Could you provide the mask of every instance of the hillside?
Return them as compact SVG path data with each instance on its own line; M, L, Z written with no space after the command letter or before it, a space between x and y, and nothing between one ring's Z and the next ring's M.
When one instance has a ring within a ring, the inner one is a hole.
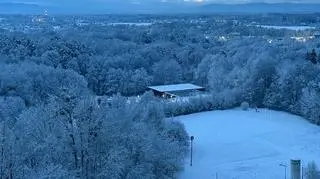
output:
M278 112L262 109L261 108L260 112L235 110L217 111L194 114L176 118L180 121L184 123L189 135L194 135L194 159L192 168L189 165L189 158L187 158L184 172L182 173L181 178L186 179L209 178L214 178L218 173L218 178L227 179L236 178L245 179L252 178L267 179L284 177L284 168L278 165L283 164L289 165L290 159L300 158L303 165L313 160L319 159L320 155L318 149L320 145L319 136L320 138L320 128L309 123L302 118L282 112Z

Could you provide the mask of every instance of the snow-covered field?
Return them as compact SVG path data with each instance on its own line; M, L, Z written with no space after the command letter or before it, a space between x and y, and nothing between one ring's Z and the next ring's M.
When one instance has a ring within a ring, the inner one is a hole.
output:
M300 30L304 31L302 30L315 29L315 27L307 26L277 26L261 25L257 25L257 27L261 27L271 29L285 29L298 31Z
M150 26L153 24L151 23L131 23L127 22L129 23L117 22L119 23L110 23L107 25L113 25L114 26L118 25L122 25L137 26Z
M190 157L186 158L185 170L181 174L180 179L213 179L217 178L222 179L279 179L284 178L285 169L280 164L288 165L287 172L287 179L290 174L290 159L302 159L302 166L313 160L317 161L320 157L320 128L307 122L303 118L286 113L262 109L257 112L255 110L245 111L237 109L231 110L207 112L178 117L176 118L184 123L189 135L194 135L193 166L190 168Z

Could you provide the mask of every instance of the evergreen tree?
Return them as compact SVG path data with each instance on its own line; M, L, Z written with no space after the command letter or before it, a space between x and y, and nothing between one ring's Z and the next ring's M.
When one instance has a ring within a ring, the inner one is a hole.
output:
M308 58L306 59L312 62L314 64L318 63L317 62L317 54L314 48L310 54L308 51L307 56L306 58Z

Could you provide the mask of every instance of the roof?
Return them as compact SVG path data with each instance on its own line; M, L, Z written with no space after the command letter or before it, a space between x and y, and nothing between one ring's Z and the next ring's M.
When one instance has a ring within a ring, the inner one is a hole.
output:
M147 88L161 92L167 92L176 91L193 90L197 90L204 89L203 87L188 83L184 84L180 84L166 85L154 86L150 86Z

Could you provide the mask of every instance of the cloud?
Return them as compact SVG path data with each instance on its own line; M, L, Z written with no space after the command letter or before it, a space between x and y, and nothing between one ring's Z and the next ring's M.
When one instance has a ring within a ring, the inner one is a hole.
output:
M108 5L117 4L125 4L132 3L137 4L148 3L169 2L193 2L198 3L202 2L217 3L236 3L243 2L241 3L250 2L266 2L275 3L279 2L279 3L283 2L308 3L319 3L320 1L318 0L15 0L10 2L19 2L37 4L53 4L58 5L67 4L65 5L71 4L75 4L73 5L80 4L89 4L87 5L94 4L110 4ZM9 1L11 0L6 0Z

